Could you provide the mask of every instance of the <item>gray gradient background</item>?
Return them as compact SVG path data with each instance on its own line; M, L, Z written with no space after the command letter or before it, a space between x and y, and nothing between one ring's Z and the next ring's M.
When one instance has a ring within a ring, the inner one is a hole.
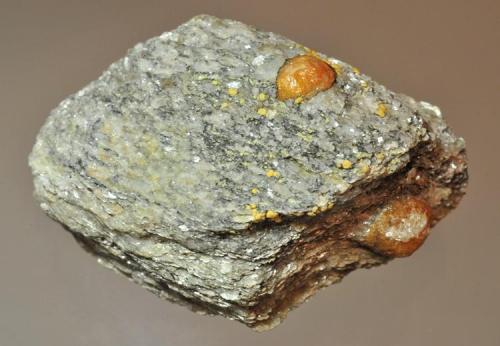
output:
M500 345L500 217L499 150L500 116L497 104L500 99L500 1L303 1L178 1L0 1L0 346L43 345L97 346L104 345L253 345ZM183 308L161 300L134 284L100 266L74 242L70 235L44 215L32 198L32 183L27 161L36 134L50 110L63 99L97 77L111 63L137 42L171 29L200 12L241 20L266 30L278 32L308 46L351 63L390 88L439 105L451 126L467 140L471 176L468 194L460 206L438 225L424 246L411 257L371 270L360 270L347 277L342 283L324 290L291 314L284 324L270 332L258 334L237 323L220 318L198 316Z

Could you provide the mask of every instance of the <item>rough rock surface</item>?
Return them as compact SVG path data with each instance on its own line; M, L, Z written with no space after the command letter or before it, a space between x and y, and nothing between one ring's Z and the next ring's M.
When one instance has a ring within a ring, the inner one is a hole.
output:
M164 298L182 303L197 311L223 315L257 329L269 329L281 322L288 312L319 289L336 282L353 269L381 264L399 254L405 256L412 252L395 250L392 244L368 235L387 226L386 238L393 236L397 226L381 224L383 212L400 208L393 201L416 200L425 207L401 214L402 236L396 240L404 243L426 224L433 224L459 203L467 181L464 142L449 130L437 107L390 91L346 63L325 56L274 33L263 32L235 21L199 15L176 29L137 45L99 78L55 107L39 134L30 159L37 196L45 213L64 225L86 249L98 257L100 263L128 277ZM334 67L337 77L333 87L307 100L277 100L275 78L286 59L301 54L314 54Z

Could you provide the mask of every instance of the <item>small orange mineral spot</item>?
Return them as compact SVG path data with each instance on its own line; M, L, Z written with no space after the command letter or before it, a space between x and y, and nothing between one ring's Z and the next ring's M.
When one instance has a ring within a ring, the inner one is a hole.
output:
M405 197L393 201L383 208L381 212L377 215L367 230L364 230L353 234L353 239L381 254L391 257L405 257L410 255L422 245L428 234L430 227L430 209L427 203L416 197Z
M329 89L333 84L336 77L334 69L326 62L312 55L298 55L285 61L278 72L276 81L277 89L277 98L280 100L303 98L311 97L322 91Z

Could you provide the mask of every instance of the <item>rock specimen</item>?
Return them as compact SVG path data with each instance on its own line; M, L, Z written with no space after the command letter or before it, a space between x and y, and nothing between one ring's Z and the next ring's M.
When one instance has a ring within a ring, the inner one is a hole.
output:
M422 244L431 226L455 207L464 193L467 177L464 142L449 130L437 107L390 91L346 63L315 52L284 37L229 20L199 15L176 29L134 46L125 57L112 64L102 76L55 107L40 132L30 158L37 198L48 215L64 225L87 250L97 256L100 263L128 277L162 297L188 306L197 311L222 315L259 330L272 328L284 319L288 311L324 287L336 282L353 269L381 264L393 258L409 255ZM277 96L277 76L283 66L280 86L283 98Z

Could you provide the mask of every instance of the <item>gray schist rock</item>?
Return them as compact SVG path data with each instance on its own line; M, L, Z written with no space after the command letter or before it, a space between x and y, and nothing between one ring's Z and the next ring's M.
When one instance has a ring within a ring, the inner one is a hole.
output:
M196 311L222 315L260 330L272 328L284 319L288 311L322 288L336 282L353 269L381 264L394 257L410 255L424 240L430 227L458 204L467 181L464 142L448 129L438 108L386 89L344 62L314 52L277 34L265 32L235 21L199 15L178 28L135 46L120 60L112 64L102 76L54 108L40 132L30 158L37 198L43 210L67 229L103 265L125 275L165 299L187 305ZM331 65L337 75L333 87L310 98L281 101L276 98L276 74L287 58L305 54L314 55Z

